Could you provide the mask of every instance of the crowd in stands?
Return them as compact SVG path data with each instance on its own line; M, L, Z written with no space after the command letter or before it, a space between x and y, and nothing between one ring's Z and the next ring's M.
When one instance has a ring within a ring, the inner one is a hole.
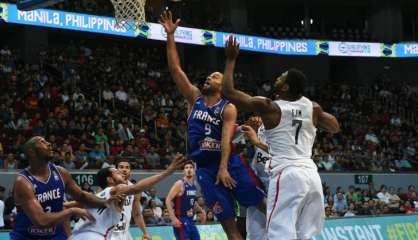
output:
M136 48L117 46L91 48L73 43L62 47L51 47L39 53L39 61L34 64L25 63L19 56L19 51L2 46L0 50L0 152L0 169L18 169L25 166L26 160L21 148L23 143L32 135L44 135L55 150L54 162L70 169L96 169L113 163L116 158L129 158L135 169L163 169L176 152L186 152L187 117L185 100L176 89L167 70L163 48ZM330 135L319 130L314 150L313 158L321 171L378 171L393 172L418 170L418 101L417 88L404 83L396 84L383 75L370 86L334 84L313 88L306 94L336 116L342 127L342 134ZM272 96L272 84L268 82L261 83L261 88L253 89L259 84L248 84L251 78L242 73L237 73L236 78L246 78L244 88L260 95ZM185 66L190 79L202 83L208 71Z
M385 185L381 185L379 190L376 190L373 183L370 183L367 189L364 189L350 185L347 191L340 187L337 188L335 192L332 192L330 188L324 183L324 187L325 213L327 218L360 216L376 216L388 214L414 214L418 213L418 199L416 189L414 185L409 185L406 193L403 188L389 187Z

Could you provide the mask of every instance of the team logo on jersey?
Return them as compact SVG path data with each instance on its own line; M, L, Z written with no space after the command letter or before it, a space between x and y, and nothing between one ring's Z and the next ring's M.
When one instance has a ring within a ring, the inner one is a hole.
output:
M208 137L206 137L206 138L199 142L200 148L201 150L212 151L220 151L221 149L221 141Z
M220 113L221 109L219 106L215 108L214 113L216 115L218 115Z
M54 172L53 171L54 178L57 182L59 179L58 175Z
M213 205L212 210L214 214L221 214L223 212L223 208L219 202L218 201Z

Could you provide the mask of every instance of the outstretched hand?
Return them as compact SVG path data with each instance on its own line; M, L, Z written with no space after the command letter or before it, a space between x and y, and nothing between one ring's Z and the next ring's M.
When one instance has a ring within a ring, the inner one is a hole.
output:
M170 164L167 169L167 171L172 172L179 169L183 167L187 160L182 154L177 154L175 157L175 158Z
M225 44L225 50L227 58L227 59L234 60L238 57L240 48L239 47L240 45L236 38L232 35L231 34L228 38L228 39Z
M162 13L159 18L159 22L164 28L167 34L167 35L174 34L181 20L179 19L178 19L174 22L173 23L172 15L171 11L167 10Z

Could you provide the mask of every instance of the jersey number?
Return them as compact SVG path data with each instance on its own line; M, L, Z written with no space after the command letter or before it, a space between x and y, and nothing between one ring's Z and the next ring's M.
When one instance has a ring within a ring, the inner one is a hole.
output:
M210 135L211 133L211 128L210 124L206 123L205 126L205 135Z
M298 143L298 139L300 130L302 126L302 120L293 120L292 122L292 126L293 128L296 124L297 125L296 127L295 142L296 146Z
M120 221L118 225L117 223L116 230L117 230L121 231L125 229L126 228L126 224L124 220L125 216L123 212L122 212L121 216L122 215L120 220L118 221Z

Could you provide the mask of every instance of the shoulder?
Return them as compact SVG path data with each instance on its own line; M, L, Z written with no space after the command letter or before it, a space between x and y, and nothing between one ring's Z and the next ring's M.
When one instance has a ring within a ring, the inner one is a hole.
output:
M26 188L27 187L33 188L32 187L32 185L29 179L26 177L22 175L18 175L15 181L15 188L21 190Z

